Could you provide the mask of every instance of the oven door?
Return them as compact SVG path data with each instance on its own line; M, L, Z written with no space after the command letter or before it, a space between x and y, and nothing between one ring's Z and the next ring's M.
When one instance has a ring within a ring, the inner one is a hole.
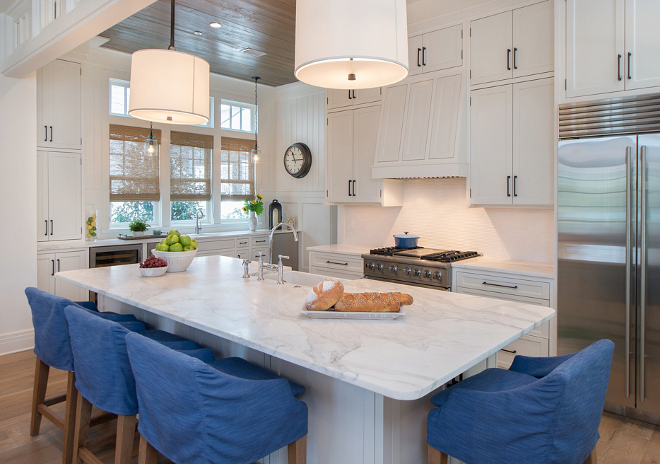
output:
M364 275L363 278L366 279L370 279L407 285L434 289L442 291L451 291L449 287L437 285L430 284L426 284L422 282L411 281L402 279L397 279L389 277L382 277L378 276Z

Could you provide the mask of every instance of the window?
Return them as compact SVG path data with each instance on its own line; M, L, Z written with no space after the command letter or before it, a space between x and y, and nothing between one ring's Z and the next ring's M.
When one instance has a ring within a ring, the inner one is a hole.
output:
M170 136L170 165L171 171L170 178L171 220L195 220L197 210L201 208L206 217L207 202L211 200L211 163L214 140L213 136L183 132L171 131Z
M138 218L153 222L155 218L154 211L155 207L154 202L160 201L159 180L159 142L161 138L160 130L153 130L154 137L157 141L155 153L149 154L146 149L145 141L149 135L150 129L111 124L110 129L110 185L111 223L123 223Z
M209 120L206 124L202 124L194 125L198 127L209 128L214 128L214 97L210 97L209 108Z
M245 132L254 132L254 119L255 105L222 100L221 105L221 129Z
M116 79L110 79L110 109L109 111L111 115L122 116L129 116L128 113L130 93L130 82Z
M220 175L221 179L221 219L245 219L245 215L240 210L243 205L244 200L254 196L254 166L252 159L251 151L254 145L254 141L227 137L222 137Z

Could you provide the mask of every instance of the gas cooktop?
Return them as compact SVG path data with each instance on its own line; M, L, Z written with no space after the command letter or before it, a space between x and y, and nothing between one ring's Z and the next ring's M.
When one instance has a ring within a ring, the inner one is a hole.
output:
M385 247L370 250L370 255L395 256L409 257L432 261L443 262L447 263L479 256L479 253L474 251L467 251L463 252L455 250L446 250L432 249L421 247L410 249L405 249L394 247Z

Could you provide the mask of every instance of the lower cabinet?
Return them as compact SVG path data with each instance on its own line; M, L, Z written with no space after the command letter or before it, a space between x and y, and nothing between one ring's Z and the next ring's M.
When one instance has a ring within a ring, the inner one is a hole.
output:
M353 254L333 253L310 251L310 273L351 280L358 279L363 277L363 260L359 254L351 255Z
M536 279L526 276L504 275L493 272L486 273L470 271L455 270L454 279L456 284L455 292L491 298L539 305L549 307L550 301L551 284L548 280ZM508 369L516 355L535 357L548 357L550 353L550 321L546 323L502 349L497 355L497 364L499 368Z
M55 273L65 271L83 269L88 268L88 250L83 250L49 253L39 253L37 257L37 288L59 296L67 298L74 301L87 301L89 298L89 292L81 287L67 283L55 278Z

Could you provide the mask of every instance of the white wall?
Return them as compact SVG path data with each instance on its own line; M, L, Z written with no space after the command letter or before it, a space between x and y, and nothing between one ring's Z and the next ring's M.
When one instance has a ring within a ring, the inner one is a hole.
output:
M36 73L22 79L0 77L0 214L2 224L0 231L0 242L2 246L2 257L0 261L0 292L2 299L0 306L0 355L33 347L33 335L30 310L24 292L26 286L36 286L36 230L35 226L36 210L36 143L35 132L37 123L36 116Z

